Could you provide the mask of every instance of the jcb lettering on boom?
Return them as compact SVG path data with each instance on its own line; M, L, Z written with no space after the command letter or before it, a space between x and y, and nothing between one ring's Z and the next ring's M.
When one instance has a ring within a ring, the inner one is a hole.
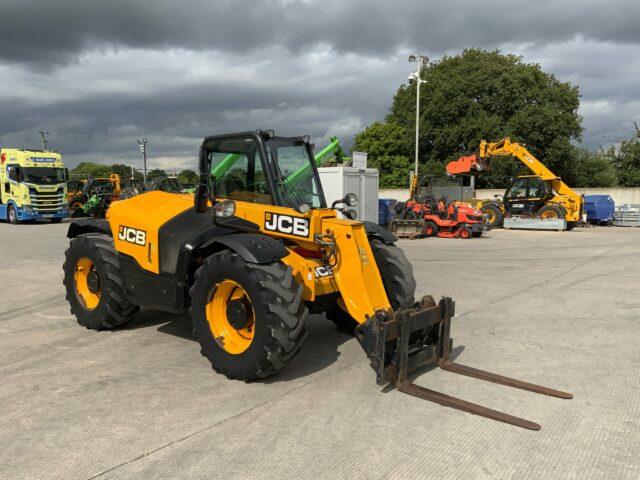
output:
M118 235L119 240L126 241L126 242L144 246L146 243L146 232L142 230L138 230L133 228L120 225Z
M264 226L265 230L272 231L303 237L309 237L309 220L302 217L292 217L294 216L265 212L265 221Z

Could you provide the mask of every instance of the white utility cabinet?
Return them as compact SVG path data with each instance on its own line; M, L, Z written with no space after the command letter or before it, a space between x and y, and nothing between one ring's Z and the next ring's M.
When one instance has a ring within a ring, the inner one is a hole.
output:
M378 197L379 175L378 170L373 168L360 169L352 167L324 167L318 169L322 186L326 199L329 208L333 201L344 198L345 194L352 193L358 195L359 203L357 207L352 207L358 214L358 220L369 221L376 223L378 222Z

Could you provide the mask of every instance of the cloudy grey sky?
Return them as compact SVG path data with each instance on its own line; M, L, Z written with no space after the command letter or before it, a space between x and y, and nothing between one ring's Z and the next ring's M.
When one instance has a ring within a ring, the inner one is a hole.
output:
M148 137L151 166L181 168L193 166L199 140L208 133L272 127L281 134L309 133L319 146L334 134L350 145L354 133L386 114L393 94L411 70L407 55L415 51L436 58L473 46L522 55L526 61L542 63L542 68L581 87L585 145L592 149L632 135L632 120L640 120L640 2L636 0L515 0L510 2L463 0L180 0L0 0L0 145L33 147L39 144L38 128L51 130L51 146L62 151L71 167L81 161L120 162L141 166L135 138Z

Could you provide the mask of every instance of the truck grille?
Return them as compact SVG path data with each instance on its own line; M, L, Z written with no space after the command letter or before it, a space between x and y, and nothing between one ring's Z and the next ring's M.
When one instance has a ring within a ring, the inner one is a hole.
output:
M29 193L30 197L30 202L33 208L34 213L53 213L62 209L63 205L66 201L64 193L64 188L60 188L56 191L48 192L39 192L34 189L30 189Z

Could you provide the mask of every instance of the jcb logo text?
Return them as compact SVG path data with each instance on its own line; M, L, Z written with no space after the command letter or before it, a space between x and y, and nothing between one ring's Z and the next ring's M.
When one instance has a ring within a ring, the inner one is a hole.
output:
M272 231L303 237L308 237L309 233L309 220L305 218L266 212L265 217L265 222L264 226L265 230Z
M124 241L138 245L144 246L146 243L146 232L129 227L123 226L119 226L118 240Z

